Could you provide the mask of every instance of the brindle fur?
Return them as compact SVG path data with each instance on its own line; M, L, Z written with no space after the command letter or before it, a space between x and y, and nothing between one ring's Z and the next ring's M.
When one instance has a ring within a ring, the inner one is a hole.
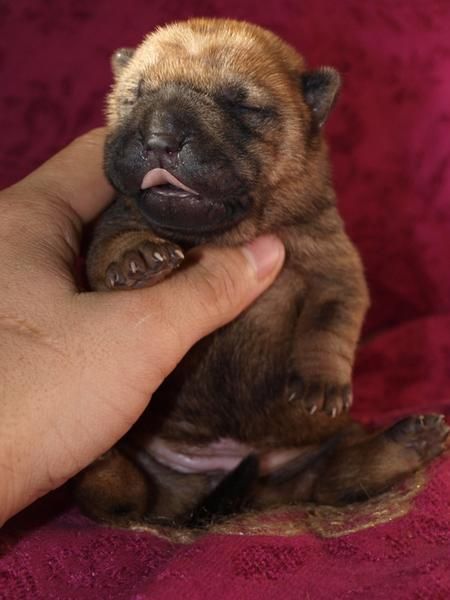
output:
M105 155L106 172L120 194L98 222L88 257L88 277L93 290L124 289L156 283L178 266L175 250L186 251L202 243L230 246L251 240L261 233L274 232L284 241L287 255L284 268L271 288L233 322L198 343L156 393L148 409L122 447L111 451L82 474L78 484L78 497L88 514L115 524L146 518L181 521L199 505L221 478L214 476L180 474L158 463L144 449L155 434L175 445L205 445L221 438L234 438L261 451L292 446L301 448L300 464L287 465L271 476L255 477L245 492L252 507L305 500L333 504L356 500L382 491L441 452L448 429L439 416L413 417L384 431L368 435L348 419L352 368L361 326L369 302L360 258L345 232L336 208L326 149L321 130L339 86L339 75L329 67L309 72L302 57L273 34L249 24L232 21L197 19L164 27L149 36L135 52L121 50L114 59L116 82L108 102L109 135ZM138 204L139 185L144 173L155 165L142 152L142 135L163 128L190 134L183 168L174 171L186 184L228 204L231 222L211 232L200 228L177 232L152 224ZM138 274L129 269L132 259L141 263ZM152 260L153 252L164 253L164 262Z

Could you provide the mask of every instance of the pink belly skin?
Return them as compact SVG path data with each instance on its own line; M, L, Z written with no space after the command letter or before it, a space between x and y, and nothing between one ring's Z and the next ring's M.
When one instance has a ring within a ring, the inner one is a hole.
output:
M259 457L261 475L265 475L276 469L305 452L306 448L281 448L263 451L229 438L224 438L205 446L175 446L160 438L153 438L145 449L158 462L178 472L188 474L226 473L235 469L244 458L250 454L255 454Z

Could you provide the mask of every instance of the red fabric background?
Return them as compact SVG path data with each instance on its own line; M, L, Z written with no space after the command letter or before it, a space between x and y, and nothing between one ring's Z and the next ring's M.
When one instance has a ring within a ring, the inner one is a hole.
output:
M449 0L306 1L294 0L186 0L131 0L119 2L99 0L0 0L0 188L20 178L76 135L102 122L102 105L110 82L109 55L118 46L135 45L154 25L191 16L226 16L254 21L279 33L306 55L312 65L333 64L344 74L344 91L327 128L340 204L348 229L363 255L373 299L355 375L355 415L367 421L384 422L410 412L431 411L450 412L450 172L449 167L450 73ZM0 537L0 599L122 598L127 599L292 598L357 600L361 598L450 599L450 461L444 458L433 467L430 483L407 516L387 524L334 539L321 539L310 534L296 537L207 536L193 544L182 547L146 534L103 529L80 516L76 509L49 497L11 522Z

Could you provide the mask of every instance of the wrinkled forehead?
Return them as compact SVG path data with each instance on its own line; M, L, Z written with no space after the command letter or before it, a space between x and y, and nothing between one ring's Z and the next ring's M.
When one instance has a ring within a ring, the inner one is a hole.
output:
M150 35L136 51L127 69L126 78L143 79L146 85L156 88L167 82L182 81L206 92L214 93L222 86L243 84L248 90L260 90L262 86L269 91L275 92L292 82L294 74L301 70L302 62L299 55L286 53L282 43L253 34L246 30L233 29L204 32L195 30L187 26L180 26L161 29Z

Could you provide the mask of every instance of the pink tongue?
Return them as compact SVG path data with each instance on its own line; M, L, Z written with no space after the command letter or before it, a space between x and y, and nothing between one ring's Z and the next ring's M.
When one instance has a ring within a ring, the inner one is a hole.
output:
M155 168L146 173L141 184L141 189L146 189L157 186L166 184L170 184L183 190L189 192L193 194L198 195L198 193L185 185L169 172L162 168Z

